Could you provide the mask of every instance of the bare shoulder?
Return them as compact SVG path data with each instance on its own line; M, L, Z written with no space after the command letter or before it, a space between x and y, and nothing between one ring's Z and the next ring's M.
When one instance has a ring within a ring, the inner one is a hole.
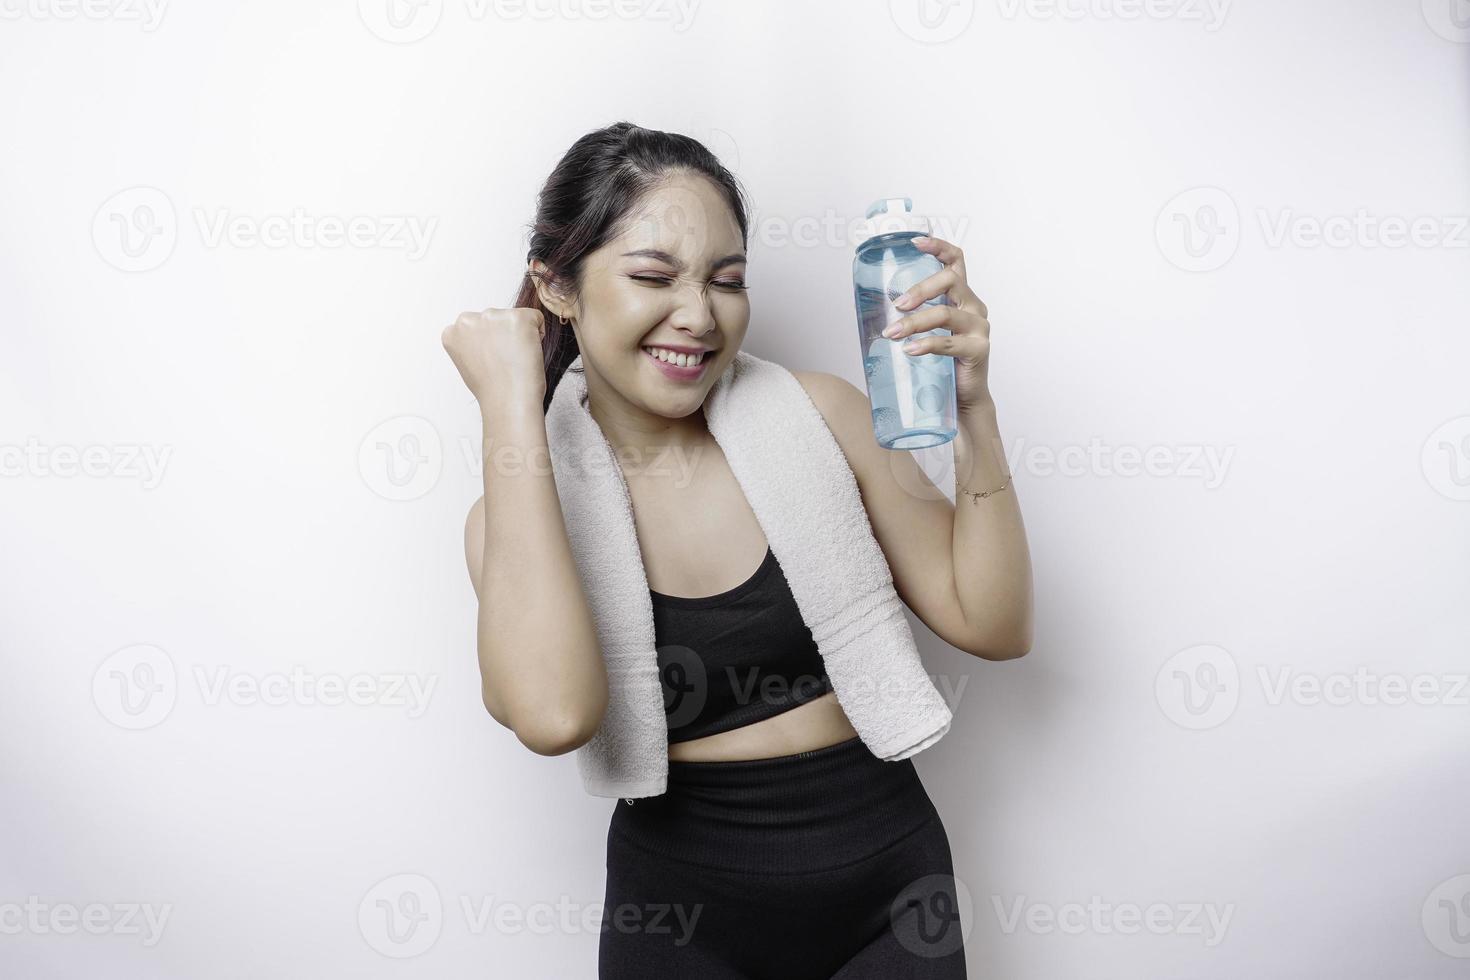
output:
M821 371L792 371L822 416L848 460L861 485L873 474L873 464L882 464L884 451L873 435L870 403L866 393L841 376Z
M790 372L802 385L814 402L824 402L832 406L846 399L850 401L854 396L866 398L862 392L844 378L828 372L803 370L794 370Z

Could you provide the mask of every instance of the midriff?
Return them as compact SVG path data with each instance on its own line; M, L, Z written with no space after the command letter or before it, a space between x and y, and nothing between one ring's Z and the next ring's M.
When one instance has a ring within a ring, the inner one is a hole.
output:
M828 693L774 716L735 729L669 745L668 758L672 761L736 761L770 758L827 747L848 740L857 734L839 703L835 692Z

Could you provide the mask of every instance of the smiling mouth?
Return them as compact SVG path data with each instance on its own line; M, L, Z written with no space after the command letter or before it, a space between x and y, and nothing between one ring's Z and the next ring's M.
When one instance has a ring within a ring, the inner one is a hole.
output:
M692 370L700 367L714 356L715 351L706 351L696 355L678 354L663 348L648 346L640 348L652 358L662 364L679 369Z

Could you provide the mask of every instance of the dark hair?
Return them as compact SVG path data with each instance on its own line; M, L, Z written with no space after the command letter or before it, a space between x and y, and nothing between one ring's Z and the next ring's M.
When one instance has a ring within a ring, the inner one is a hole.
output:
M738 221L743 246L747 244L748 222L744 194L736 179L704 144L685 135L642 128L630 122L621 121L581 136L558 162L539 193L526 262L539 258L547 267L545 282L563 295L576 296L586 255L607 243L640 199L664 178L676 172L697 173L709 178L722 193ZM542 343L547 385L542 413L548 410L556 385L579 352L571 324L562 324L541 302L536 290L536 275L528 267L514 305L540 310L546 326Z

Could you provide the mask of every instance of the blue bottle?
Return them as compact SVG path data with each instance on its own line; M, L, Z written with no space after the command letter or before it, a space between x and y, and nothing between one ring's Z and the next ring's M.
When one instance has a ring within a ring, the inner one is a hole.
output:
M881 334L890 323L930 306L948 304L942 294L907 312L895 309L892 302L906 290L943 269L942 262L912 245L912 238L930 234L929 218L912 213L911 198L886 198L872 203L859 227L853 275L859 334L875 436L880 445L891 450L913 450L945 444L957 436L957 407L953 357L929 352L912 356L901 349L909 337L891 340ZM947 328L939 327L914 336L949 335Z

